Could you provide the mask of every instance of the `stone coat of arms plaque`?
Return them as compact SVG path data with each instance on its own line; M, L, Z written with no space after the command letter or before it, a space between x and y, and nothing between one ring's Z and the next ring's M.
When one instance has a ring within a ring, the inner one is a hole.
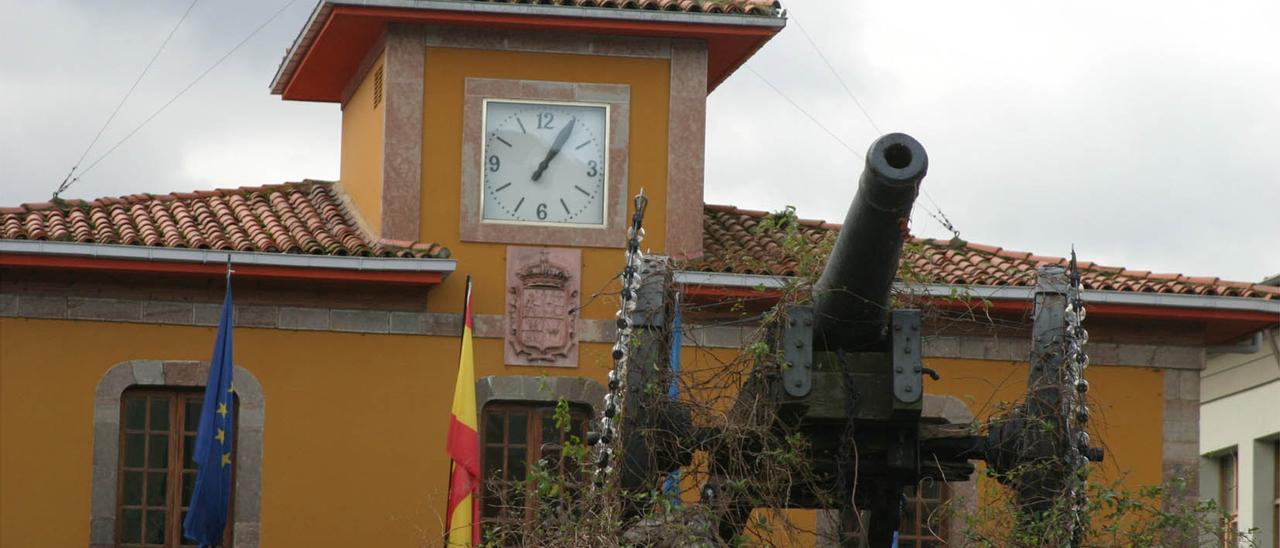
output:
M577 326L580 291L581 251L576 249L520 247L508 247L507 260L507 310L504 334L504 360L507 365L522 365L564 367L578 367L578 339Z

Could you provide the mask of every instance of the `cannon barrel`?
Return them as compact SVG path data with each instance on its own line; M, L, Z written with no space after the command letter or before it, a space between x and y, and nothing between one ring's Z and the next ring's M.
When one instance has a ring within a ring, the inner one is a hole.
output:
M827 264L813 291L815 307L815 351L854 351L879 350L888 343L885 335L889 310L889 297L898 265L908 220L928 163L927 155L921 143L906 134L892 133L881 137L872 144L866 156L866 164L856 193Z

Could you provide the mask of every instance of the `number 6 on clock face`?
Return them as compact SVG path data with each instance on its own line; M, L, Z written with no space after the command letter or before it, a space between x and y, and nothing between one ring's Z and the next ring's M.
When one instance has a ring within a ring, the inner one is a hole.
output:
M607 167L609 106L601 104L488 99L484 101L484 133L482 147L482 219L486 222L605 226L607 212Z

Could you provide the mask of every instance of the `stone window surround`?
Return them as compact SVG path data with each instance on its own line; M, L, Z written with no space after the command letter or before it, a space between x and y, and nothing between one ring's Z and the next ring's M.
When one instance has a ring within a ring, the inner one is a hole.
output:
M92 548L103 548L115 546L121 396L127 388L137 386L204 387L208 374L209 362L194 361L130 360L116 364L103 375L96 388L94 407L94 430L90 536L88 545ZM238 548L256 548L259 544L262 440L265 409L263 391L256 377L245 368L236 365L232 384L239 398L238 415L239 424L236 434L236 479L233 524L233 544Z
M602 411L603 400L607 392L604 386L594 380L582 377L511 375L484 376L476 381L476 394L477 412L482 414L486 404L490 402L522 402L555 403L562 399L574 404L587 405L592 411L592 416L598 418Z
M464 87L461 168L460 239L464 241L521 244L608 247L622 247L626 245L630 118L630 86L623 84L599 84L482 78L466 78ZM574 102L608 105L608 142L605 190L605 223L603 227L522 223L483 222L480 215L483 172L483 107L485 99L525 101Z

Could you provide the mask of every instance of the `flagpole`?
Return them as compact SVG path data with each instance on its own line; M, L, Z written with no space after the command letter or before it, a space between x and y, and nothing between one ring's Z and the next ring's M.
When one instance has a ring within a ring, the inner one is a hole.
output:
M482 475L480 468L479 415L475 400L474 355L472 340L474 328L471 303L472 280L468 275L465 288L458 373L455 385L446 445L446 450L450 458L449 494L447 499L445 544L450 547L475 546L480 545L479 510L478 500Z
M459 354L461 355L465 341L462 335L465 331L466 327L466 316L469 308L471 287L472 282L471 275L468 274L465 282L463 311L461 317L461 325L459 341ZM446 486L451 486L456 464L451 458L447 469ZM454 525L446 520L445 526L443 532L444 542L444 546L448 547L448 542L450 531Z

